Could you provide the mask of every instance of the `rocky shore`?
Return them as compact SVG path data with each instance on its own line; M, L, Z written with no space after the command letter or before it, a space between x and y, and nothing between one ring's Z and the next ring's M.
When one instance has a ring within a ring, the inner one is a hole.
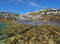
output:
M11 22L11 21L5 20L4 22L3 20L0 20L0 24L2 24L2 25L5 24L6 26L0 27L0 44L60 44L60 26L55 26L55 25L46 25L46 24L39 24L39 25L20 24L15 22ZM2 23L4 23L2 24ZM7 25L8 24L8 25Z

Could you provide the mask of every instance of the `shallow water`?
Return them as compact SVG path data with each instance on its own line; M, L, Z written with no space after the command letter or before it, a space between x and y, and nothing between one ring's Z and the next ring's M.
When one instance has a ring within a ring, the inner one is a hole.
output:
M4 27L8 25L6 24L0 24L0 27Z
M60 26L60 21L53 22L51 21L45 22L39 21L41 22L36 21L32 22L29 22L25 20L17 20L15 21L20 23L27 24L51 24Z

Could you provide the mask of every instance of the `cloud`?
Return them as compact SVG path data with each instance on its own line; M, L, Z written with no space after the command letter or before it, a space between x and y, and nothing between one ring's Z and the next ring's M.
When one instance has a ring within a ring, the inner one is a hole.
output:
M34 7L38 7L39 5L33 2L30 2L29 5Z

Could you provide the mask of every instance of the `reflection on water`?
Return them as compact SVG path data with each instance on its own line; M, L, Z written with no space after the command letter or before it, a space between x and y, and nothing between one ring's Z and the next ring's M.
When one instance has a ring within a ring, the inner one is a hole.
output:
M16 20L16 22L19 22L25 24L52 24L60 26L60 21L52 22L53 21L44 22L40 21L40 22L35 21L33 22L29 22L25 20Z

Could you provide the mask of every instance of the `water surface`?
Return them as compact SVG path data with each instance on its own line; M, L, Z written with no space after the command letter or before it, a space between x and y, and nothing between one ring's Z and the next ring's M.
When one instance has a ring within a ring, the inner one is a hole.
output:
M40 21L39 22L37 21L30 22L25 20L17 20L15 21L20 23L27 24L35 24L33 25L40 24L49 24L56 25L60 26L60 21L53 22L53 21L44 22Z

